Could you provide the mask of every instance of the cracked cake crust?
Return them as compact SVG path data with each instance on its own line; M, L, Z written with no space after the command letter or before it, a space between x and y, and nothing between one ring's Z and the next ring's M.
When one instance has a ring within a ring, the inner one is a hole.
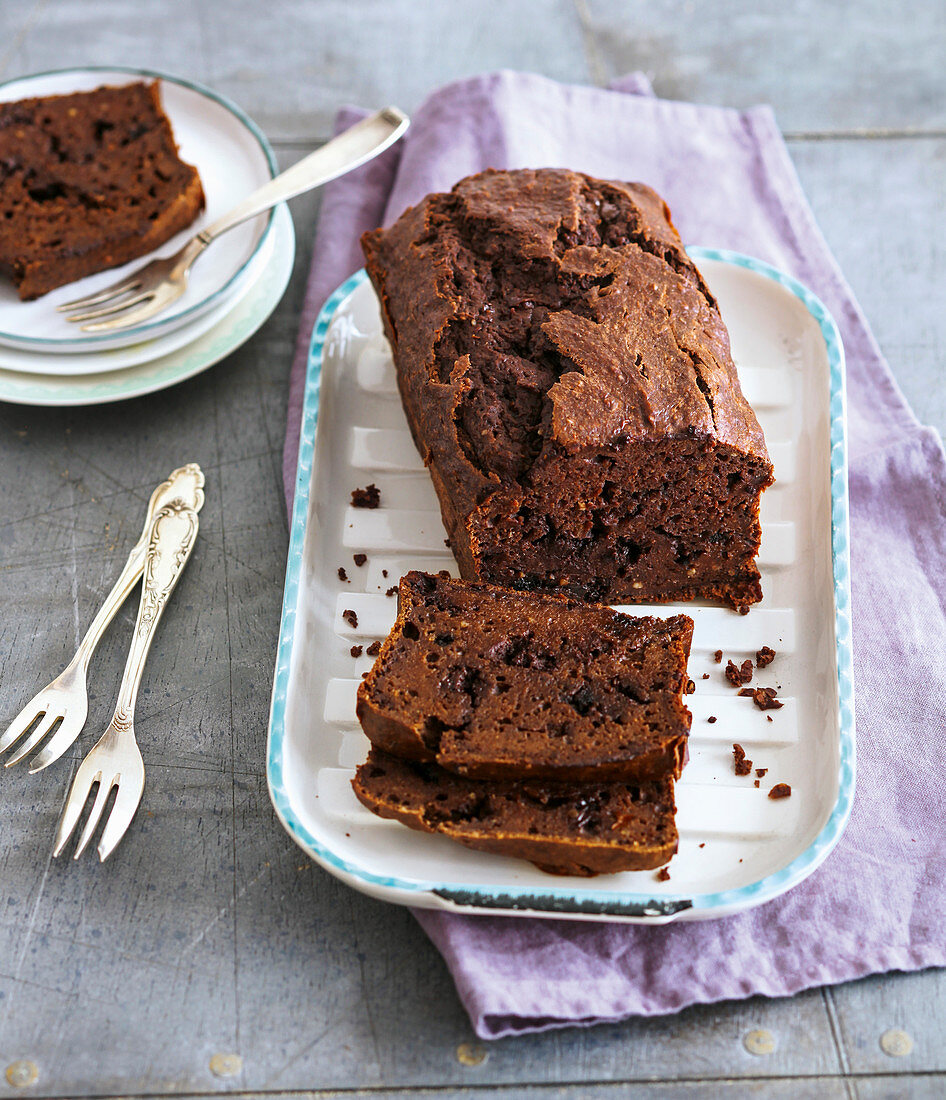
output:
M660 196L642 184L603 181L563 169L481 172L407 210L392 227L363 236L367 268L380 300L409 426L440 498L442 514L463 577L530 590L555 591L603 602L708 598L742 608L760 599L758 498L773 478L761 428L740 387L717 303L687 255Z

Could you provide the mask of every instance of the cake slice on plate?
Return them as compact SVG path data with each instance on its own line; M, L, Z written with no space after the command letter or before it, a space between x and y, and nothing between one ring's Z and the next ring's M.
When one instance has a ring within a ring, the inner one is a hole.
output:
M693 622L688 616L634 618L608 608L567 598L526 593L411 571L399 583L397 620L371 671L359 687L356 709L364 731L377 748L405 759L434 762L457 775L493 780L540 777L561 781L643 781L680 775L692 716L683 703Z
M146 255L193 222L206 204L198 170L180 160L169 120L162 109L158 84L140 82L83 92L0 103L0 269L11 278L22 300L34 299L59 286Z
M673 784L669 778L639 786L608 782L556 783L536 780L485 782L461 778L433 764L402 760L373 748L352 782L356 796L373 812L423 832L439 833L470 848L529 860L545 871L556 874L587 875L657 868L667 863L677 849Z

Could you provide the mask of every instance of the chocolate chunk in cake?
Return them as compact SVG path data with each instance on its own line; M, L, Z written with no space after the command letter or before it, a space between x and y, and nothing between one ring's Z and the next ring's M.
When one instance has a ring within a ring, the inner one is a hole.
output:
M158 83L137 82L65 95L26 99L0 104L0 269L12 279L21 299L33 299L67 283L146 255L193 222L204 206L204 196L197 170L180 160L170 124L162 108Z
M693 623L688 617L634 618L604 607L561 597L535 595L411 571L401 580L397 621L357 699L357 714L368 737L377 747L406 758L433 760L454 773L490 779L539 776L565 780L637 780L680 774L691 716L681 700Z
M408 422L432 478L461 577L529 590L559 592L598 602L678 601L701 597L742 609L762 598L756 559L760 542L759 497L774 478L760 425L742 393L718 305L682 245L662 198L642 184L600 180L565 169L486 171L462 180L447 194L431 194L392 225L362 237L367 269L378 295Z
M462 778L431 763L401 760L374 748L351 782L357 798L374 813L424 832L442 834L470 848L528 860L546 872L584 876L630 870L654 869L666 863L677 849L673 782L668 778L635 787L616 782L562 783L534 780L488 782Z

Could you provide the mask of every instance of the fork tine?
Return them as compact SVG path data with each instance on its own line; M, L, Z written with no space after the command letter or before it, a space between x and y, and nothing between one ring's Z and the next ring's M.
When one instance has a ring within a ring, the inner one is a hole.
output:
M122 775L115 801L108 819L103 829L97 849L100 861L104 862L124 835L134 817L141 799L144 785L143 771L140 777Z
M84 851L96 828L102 815L108 798L115 781L114 776L106 782L104 776L99 782L98 790L93 805L78 843L73 855L73 859L78 859Z
M84 725L86 714L69 712L64 718L63 722L38 753L30 762L29 769L30 774L34 774L44 769L59 759L75 741Z
M73 780L58 827L54 844L53 856L58 858L72 834L87 800L93 782L100 778L101 774L90 753L82 762Z
M43 718L28 739L4 762L4 766L8 768L16 764L31 752L51 731L54 725L64 717L60 712L47 711Z
M4 752L14 744L38 718L42 718L46 708L38 703L35 696L23 708L10 724L0 739L0 753Z
M165 284L154 293L154 297L137 308L115 314L114 318L81 325L82 332L107 332L132 327L152 317L181 296L185 288L184 284Z
M75 309L81 309L98 305L119 295L137 289L141 284L140 271L122 280L117 282L94 294L62 304L55 308L60 312L69 312Z
M139 292L128 297L123 297L116 301L111 300L97 308L89 309L83 312L69 314L65 319L70 322L76 323L119 314L122 311L138 304L149 300L154 295L152 290L143 288Z

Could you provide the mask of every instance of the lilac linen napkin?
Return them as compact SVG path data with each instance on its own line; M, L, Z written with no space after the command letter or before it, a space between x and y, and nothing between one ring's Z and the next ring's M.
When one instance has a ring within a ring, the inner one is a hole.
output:
M762 994L780 996L885 970L912 970L946 963L946 860L946 790L942 785L945 672L942 660L915 662L913 655L946 651L946 459L938 434L919 425L900 393L850 292L813 219L769 108L738 111L657 100L637 77L612 90L564 86L534 75L503 72L459 82L434 93L417 112L407 138L387 159L327 188L294 377L286 451L286 492L292 491L306 344L317 309L330 291L362 264L356 239L365 228L395 219L406 206L482 167L565 166L603 177L645 181L667 198L684 242L748 252L792 273L819 294L841 326L848 366L855 675L858 713L858 791L849 828L822 868L787 895L728 920L654 927L417 913L417 918L444 956L480 1038L674 1012L688 1005Z

